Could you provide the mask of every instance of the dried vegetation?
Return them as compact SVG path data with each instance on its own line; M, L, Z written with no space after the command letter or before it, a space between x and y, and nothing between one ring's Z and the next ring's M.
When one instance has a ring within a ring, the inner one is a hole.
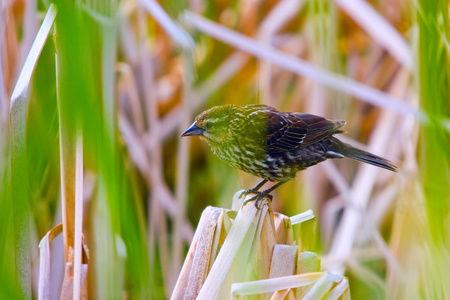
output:
M225 292L244 299L248 294L271 292L272 299L349 297L348 283L353 298L430 299L449 299L449 202L449 29L447 1L284 0L238 1L169 1L141 0L72 2L66 6L59 0L49 7L47 2L2 1L0 24L0 250L0 298L80 298L102 299L169 298L175 288L174 299L198 294L206 299ZM235 191L255 185L257 178L232 170L217 160L199 140L177 139L196 113L210 106L227 103L240 104L265 103L286 111L300 111L348 121L342 139L396 162L400 168L398 175L347 160L326 162L299 174L296 181L285 185L274 196L274 202L258 211L251 205L228 211ZM316 214L317 228L309 221L291 227L289 218L271 210L292 216L312 208ZM275 281L279 275L290 275L292 281ZM242 222L251 233L234 228ZM198 283L204 279L207 290Z

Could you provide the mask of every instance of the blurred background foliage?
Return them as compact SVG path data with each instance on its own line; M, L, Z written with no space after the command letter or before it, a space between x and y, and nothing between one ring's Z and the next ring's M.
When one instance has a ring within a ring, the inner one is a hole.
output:
M0 298L5 299L37 294L38 242L53 226L61 222L61 135L69 140L74 134L72 119L81 118L84 126L84 236L91 255L87 280L89 297L93 299L131 298L162 299L169 297L201 213L207 205L231 207L232 197L237 190L253 186L259 179L230 168L213 155L206 144L196 139L178 139L179 135L200 111L215 105L265 103L284 111L301 111L347 121L345 140L394 161L401 168L397 175L347 160L327 162L298 174L295 182L288 183L274 193L273 209L290 216L313 208L319 223L318 241L325 268L349 276L353 299L450 299L449 206L450 195L449 86L449 2L444 0L428 1L389 0L377 1L352 0L164 1L143 0L55 2L58 11L53 34L46 42L34 72L26 102L26 158L27 176L18 184L11 181L11 144L16 138L10 132L10 99L16 81L49 3L45 1L5 0L1 4L0 125ZM27 253L30 283L22 293L16 257L20 257L14 236L18 231L15 220L18 215L29 215L31 219ZM272 57L279 52L297 69L299 60L314 67L301 76L270 59L262 60L242 42L243 36L249 37ZM64 267L62 239L57 238L52 249L51 298L58 298ZM28 199L19 207L13 201L17 186L28 191ZM231 42L224 38L227 28L241 34ZM205 26L201 21L203 16L221 27ZM373 88L358 93L358 82ZM327 71L318 75L311 75L314 70ZM68 130L60 132L66 121Z

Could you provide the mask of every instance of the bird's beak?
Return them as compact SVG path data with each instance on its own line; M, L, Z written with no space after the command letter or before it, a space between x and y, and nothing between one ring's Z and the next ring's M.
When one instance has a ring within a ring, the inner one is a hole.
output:
M203 135L203 129L200 128L196 126L197 124L197 122L195 120L194 123L179 137L190 136L196 136Z

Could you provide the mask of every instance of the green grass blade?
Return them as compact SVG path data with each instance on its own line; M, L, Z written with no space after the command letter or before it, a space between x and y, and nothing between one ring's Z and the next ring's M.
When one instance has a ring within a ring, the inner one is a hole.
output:
M17 81L17 83L11 97L10 120L11 173L11 195L14 230L14 242L16 271L18 291L20 289L20 298L31 298L31 254L29 242L30 242L30 227L31 223L30 214L30 197L26 139L26 126L28 103L28 89L32 74L49 33L56 15L55 7L51 5L30 51Z
M443 118L449 118L450 114L450 92L448 88L450 81L450 60L447 49L442 45L449 37L448 1L419 1L418 23L419 31L419 40L418 44L420 104L423 109L430 117L430 123L422 126L421 135L421 150L420 163L423 171L421 175L427 204L432 234L436 242L441 243L446 239L444 227L449 211L450 190L448 186L450 179L450 138L448 133L442 126L440 122Z

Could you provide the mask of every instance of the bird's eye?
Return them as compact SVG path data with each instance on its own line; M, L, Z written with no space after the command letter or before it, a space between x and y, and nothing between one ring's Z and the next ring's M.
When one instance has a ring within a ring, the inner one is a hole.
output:
M215 123L207 121L206 121L203 126L203 127L205 130L210 132L215 130Z

